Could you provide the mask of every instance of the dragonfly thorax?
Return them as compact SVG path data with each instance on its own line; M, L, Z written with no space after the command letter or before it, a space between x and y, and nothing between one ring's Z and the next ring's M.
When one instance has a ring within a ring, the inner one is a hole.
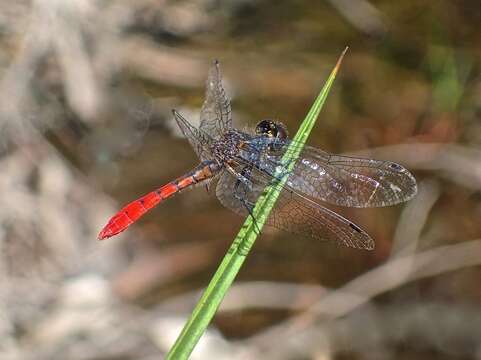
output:
M241 156L241 152L242 144L248 139L246 134L236 131L231 130L225 133L220 139L213 142L211 148L211 152L215 159L222 163L232 161Z

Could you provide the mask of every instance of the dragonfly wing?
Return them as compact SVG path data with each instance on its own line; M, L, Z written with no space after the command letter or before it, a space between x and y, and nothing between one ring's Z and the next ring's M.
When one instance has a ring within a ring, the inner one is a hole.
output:
M206 83L206 97L201 110L200 117L200 129L212 137L217 139L227 131L232 128L232 119L230 99L227 96L223 87L219 62L215 60L209 71Z
M185 119L180 113L173 109L173 114L176 121L183 134L188 140L190 144L198 156L202 161L206 160L210 160L212 157L209 147L210 143L212 142L212 138L207 134L201 130L196 128Z
M235 213L241 216L247 216L249 213L249 209L246 205L246 203L252 203L260 194L263 191L258 189L248 191L246 186L237 184L237 179L227 171L224 171L221 176L220 176L216 186L216 195L222 205L231 210ZM246 202L241 201L240 196L246 197ZM241 186L237 189L234 189L239 186Z
M288 232L314 238L320 240L330 240L349 247L372 250L376 244L368 234L353 223L332 211L309 199L299 194L287 185L282 191L276 203L267 220L266 225L272 226ZM249 186L239 181L231 173L224 171L217 185L216 194L222 204L241 216L246 216L252 211L258 198L269 181L269 177L257 169L253 169L250 178L251 182Z
M289 179L292 187L309 195L335 205L353 207L380 207L393 205L410 200L417 192L416 180L410 172L400 165L393 162L328 154L312 147L305 147L300 156Z
M301 152L288 178L288 185L294 189L309 196L338 206L355 207L380 207L393 205L410 200L417 192L416 180L410 172L400 165L393 162L351 157L331 154L306 145ZM275 154L269 154L261 157L260 167L269 174L273 175L277 166L282 165L282 156L290 143L287 139L282 146L283 150Z

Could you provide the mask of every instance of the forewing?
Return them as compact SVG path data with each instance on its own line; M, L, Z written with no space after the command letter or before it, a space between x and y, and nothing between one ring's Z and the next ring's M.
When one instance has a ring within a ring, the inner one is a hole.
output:
M209 71L206 83L206 97L201 110L200 117L200 129L208 134L215 139L217 139L228 130L232 128L232 120L230 100L227 96L223 87L219 62L215 60Z
M409 171L400 165L393 162L328 154L312 147L305 147L294 168L292 175L289 179L292 187L312 196L335 205L353 207L380 207L393 205L410 200L417 192L416 180Z
M416 180L410 172L400 165L392 162L335 155L305 145L288 178L288 185L299 192L334 205L350 207L380 207L394 205L411 199L417 192ZM282 150L274 153L259 154L261 160L259 166L265 171L273 175L278 165L286 167L282 162L282 157L291 142L286 140L282 146ZM252 149L260 148L257 143Z
M176 121L183 134L188 140L190 144L198 156L202 161L211 159L212 158L209 145L211 144L212 138L207 134L201 130L196 128L192 125L179 113L175 110L172 110L173 114Z
M314 238L320 240L330 240L349 247L372 250L375 244L368 234L353 223L330 210L311 200L304 197L291 188L286 186L281 193L267 220L266 225L273 226L288 232ZM238 183L236 177L226 171L222 174L217 185L216 194L222 204L241 216L247 216L252 209L268 182L269 177L259 170L252 169L251 179L252 183L250 187L242 183Z

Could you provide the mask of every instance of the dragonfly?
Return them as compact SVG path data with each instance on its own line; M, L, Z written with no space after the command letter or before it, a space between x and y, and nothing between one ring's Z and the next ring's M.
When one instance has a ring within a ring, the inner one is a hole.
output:
M287 177L277 201L265 224L291 233L316 239L332 241L353 248L372 250L375 246L373 239L357 225L321 204L323 202L337 206L360 208L392 206L409 200L417 193L416 180L408 170L395 162L330 154L316 148L295 143L289 139L286 127L280 122L270 119L262 119L253 130L240 131L233 126L231 104L223 86L219 62L215 60L208 73L205 100L200 111L200 127L195 127L177 111L172 111L177 124L200 160L199 165L182 176L128 204L112 217L98 235L100 240L119 234L158 204L187 188L205 183L209 191L215 183L215 194L222 205L241 216L252 216L255 203L267 186L279 180L279 173ZM300 155L292 166L288 166L283 158L287 148L301 147Z

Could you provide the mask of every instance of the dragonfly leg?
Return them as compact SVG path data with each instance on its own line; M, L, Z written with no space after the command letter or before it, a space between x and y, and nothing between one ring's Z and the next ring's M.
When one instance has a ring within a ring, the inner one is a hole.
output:
M210 184L211 186L211 181L209 180L208 179L205 183L205 188L207 193L210 193L211 188Z
M237 180L236 185L238 181L239 182L240 182L244 185L250 190L252 190L252 183L246 176L245 170L247 167L244 168L241 172L242 173L237 172L237 171L227 164L226 163L226 168Z
M248 201L247 196L247 189L251 190L252 186L251 182L248 178L251 174L251 167L247 166L242 169L239 175L236 171L236 176L237 180L234 186L233 193L235 198L240 201L254 221L254 225L258 234L260 234L260 229L257 223L257 221L253 214L254 204ZM250 185L246 185L242 179L248 180L249 184Z
M249 214L249 216L251 216L253 220L254 226L258 234L262 233L258 225L257 220L254 216L252 211L254 207L255 206L251 203L248 203L246 199L244 198L239 198L239 199L248 212Z

